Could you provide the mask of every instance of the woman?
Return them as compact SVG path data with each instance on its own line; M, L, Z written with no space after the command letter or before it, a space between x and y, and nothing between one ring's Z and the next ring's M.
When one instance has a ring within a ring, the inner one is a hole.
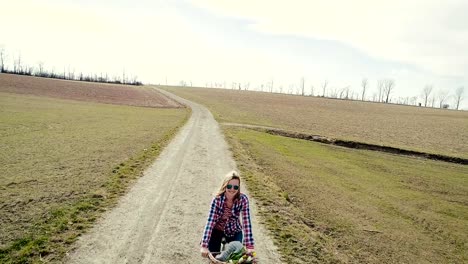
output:
M235 170L227 174L220 189L211 202L211 208L201 243L201 252L203 257L207 257L209 252L220 252L222 238L225 237L227 243L234 241L243 242L248 252L254 251L254 242L250 217L249 201L247 195L241 193L241 183L239 175ZM242 212L242 223L239 217Z

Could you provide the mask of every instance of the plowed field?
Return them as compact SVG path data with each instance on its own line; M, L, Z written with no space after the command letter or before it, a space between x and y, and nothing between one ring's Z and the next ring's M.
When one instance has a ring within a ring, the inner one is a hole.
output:
M135 86L84 82L63 80L6 74L0 74L0 92L35 95L55 98L104 103L124 105L150 107L157 107L174 108L182 107L180 104L156 91L148 87Z

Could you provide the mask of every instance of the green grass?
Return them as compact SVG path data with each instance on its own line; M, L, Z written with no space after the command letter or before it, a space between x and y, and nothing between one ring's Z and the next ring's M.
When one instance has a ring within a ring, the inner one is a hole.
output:
M127 188L159 154L162 149L177 130L187 119L190 113L189 109L161 109L100 104L29 96L0 93L0 163L2 167L0 178L0 263L25 263L58 262L78 236L86 230Z
M272 135L246 129L224 128L235 158L252 194L259 202L260 212L265 223L274 236L285 261L289 263L466 263L468 259L468 195L468 167L460 165L375 152L349 149L312 142Z

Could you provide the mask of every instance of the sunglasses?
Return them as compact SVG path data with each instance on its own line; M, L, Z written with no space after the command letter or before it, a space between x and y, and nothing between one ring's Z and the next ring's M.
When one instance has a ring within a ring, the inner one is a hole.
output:
M227 187L227 189L231 189L234 188L234 190L238 190L239 188L239 186L237 185L233 185L229 184L225 187Z

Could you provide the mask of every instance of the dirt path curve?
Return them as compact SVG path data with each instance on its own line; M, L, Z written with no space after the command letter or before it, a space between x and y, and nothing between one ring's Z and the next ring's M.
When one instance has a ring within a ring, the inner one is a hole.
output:
M160 91L192 108L192 116L154 163L120 201L114 209L106 213L102 219L86 234L77 241L75 249L67 257L68 263L208 263L199 255L199 243L207 216L212 195L216 191L224 176L228 171L234 169L235 165L218 125L208 110L204 107L166 92ZM259 224L256 210L255 201L251 198L254 237L256 241L256 250L263 264L281 263L275 247L267 236L264 228Z

